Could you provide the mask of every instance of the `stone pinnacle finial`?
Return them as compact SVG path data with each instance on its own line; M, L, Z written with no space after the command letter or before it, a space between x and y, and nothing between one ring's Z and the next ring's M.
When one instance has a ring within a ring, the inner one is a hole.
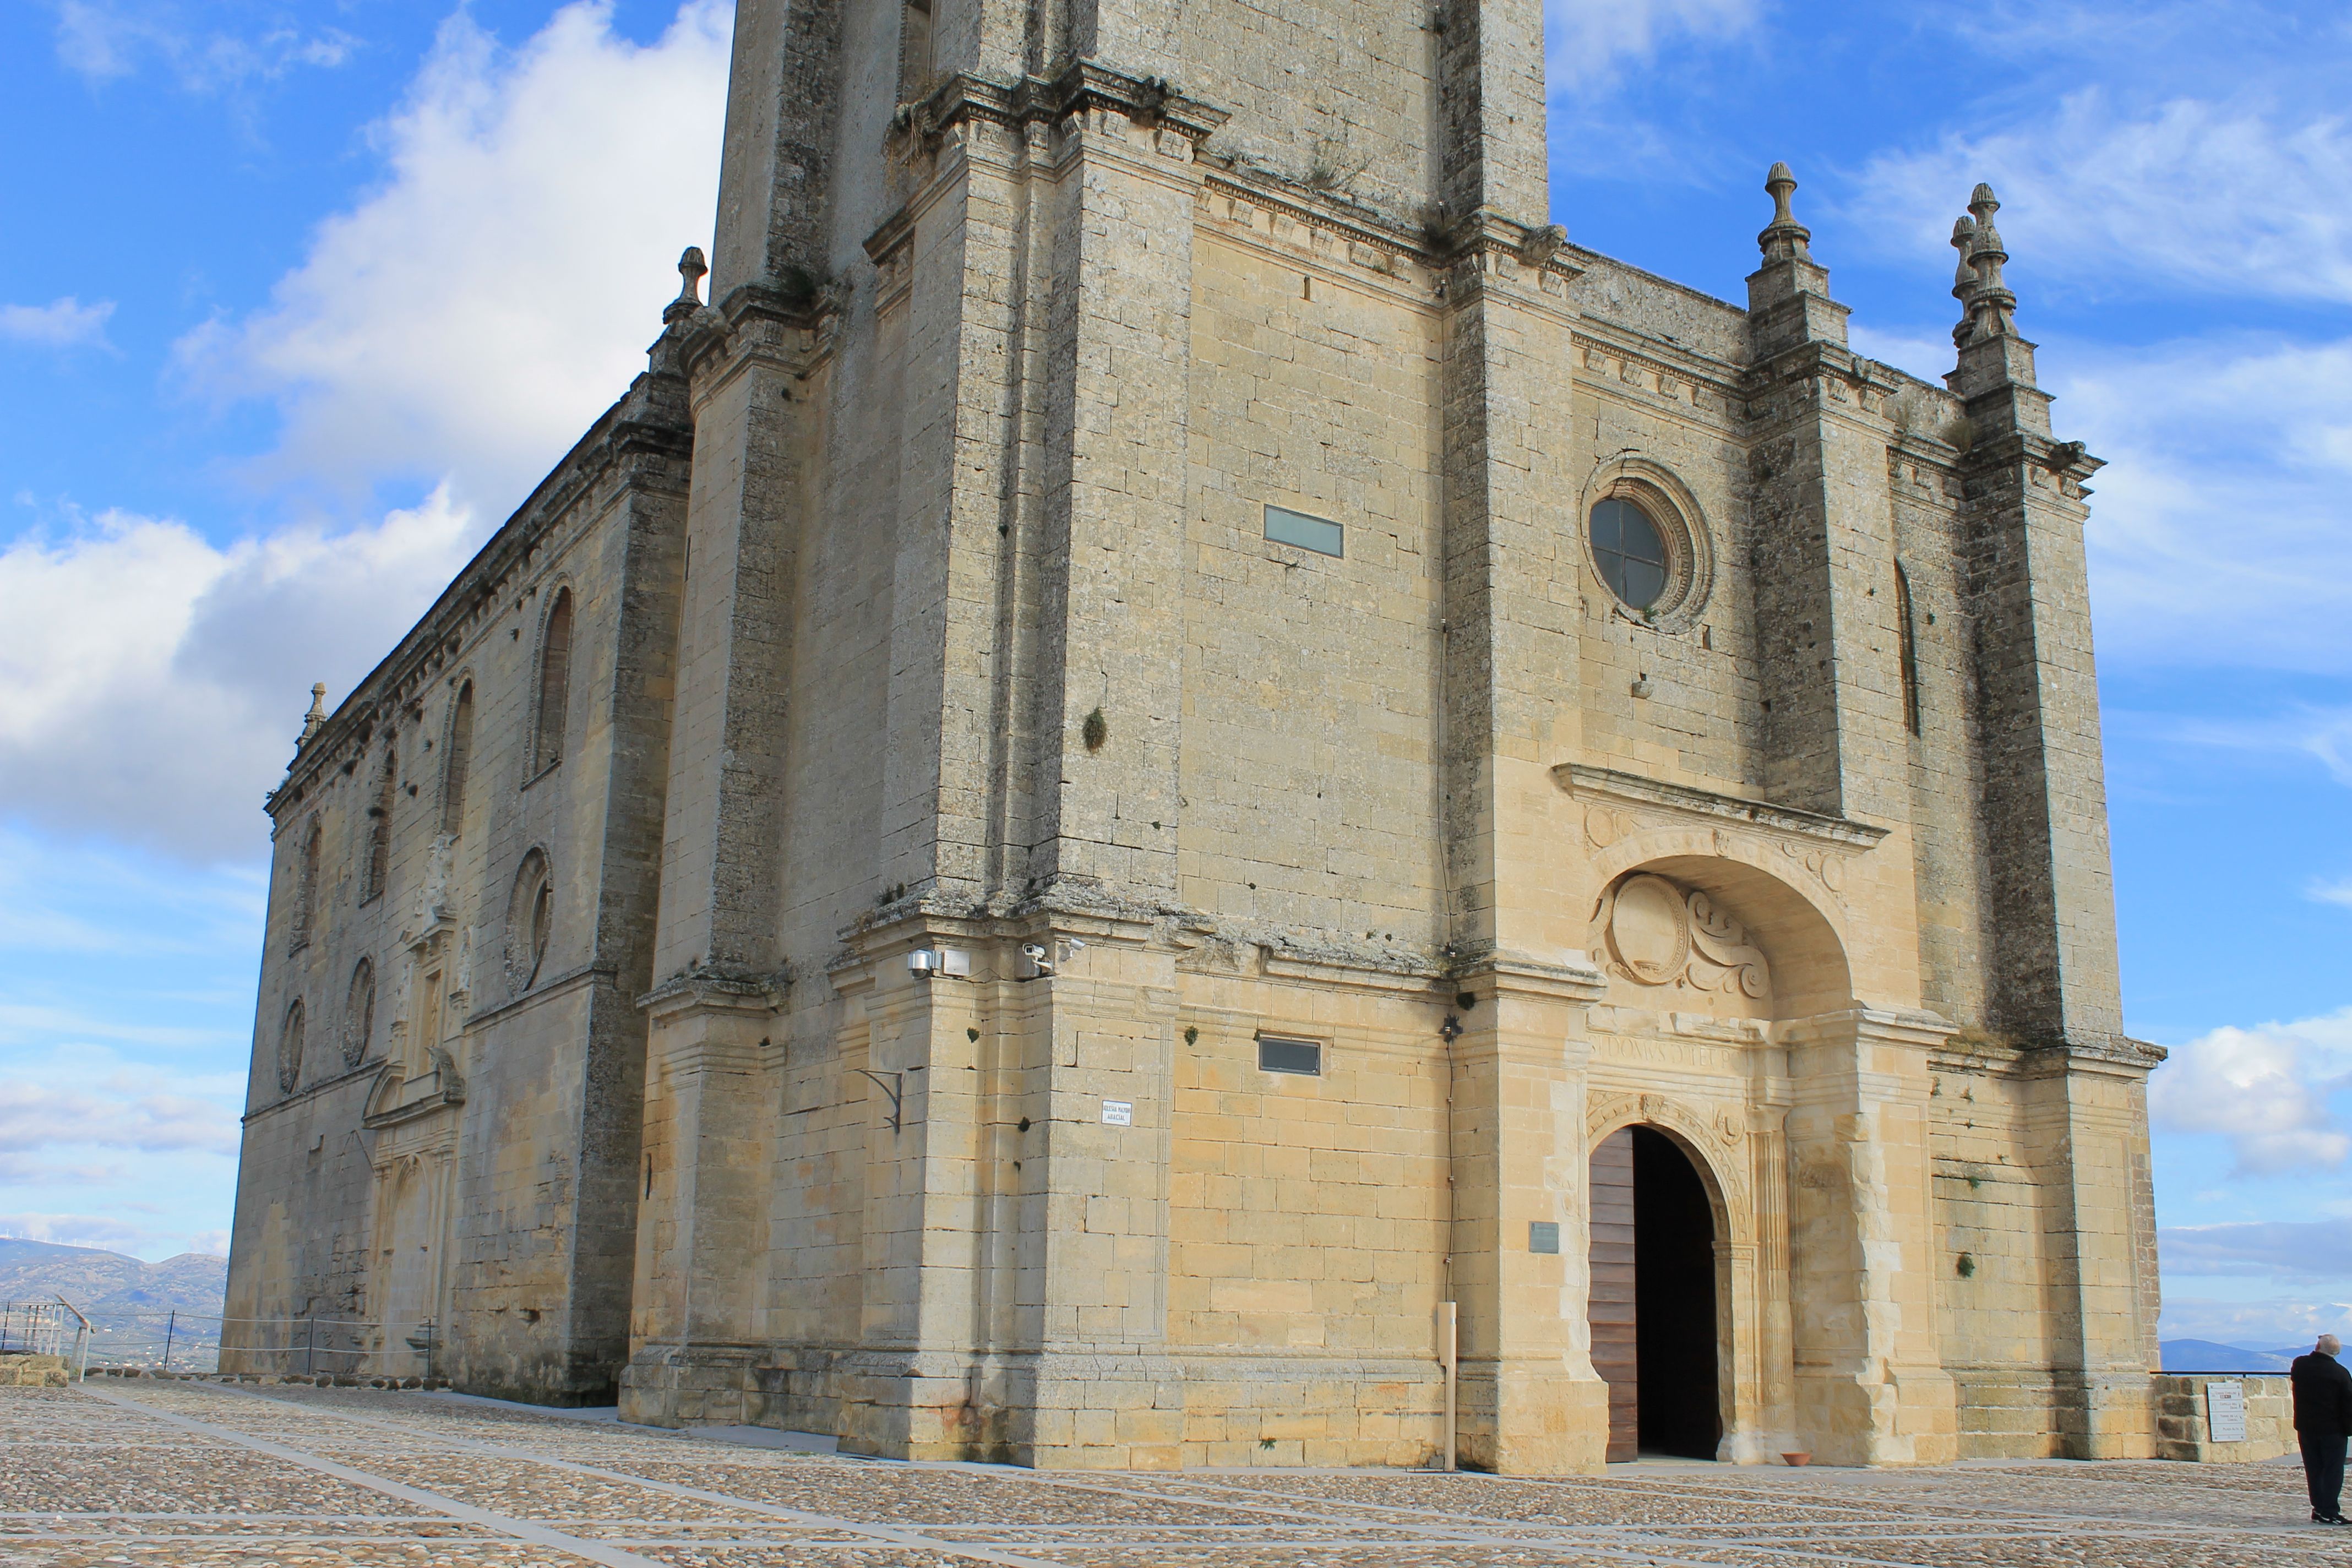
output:
M1974 272L1973 283L1965 301L1969 340L2016 335L2013 316L2016 296L2006 287L2002 268L2009 257L1993 218L2001 205L1989 184L1977 184L1969 203L1973 224L1964 262Z
M709 270L704 252L698 247L689 246L681 255L677 268L683 280L680 295L664 310L663 319L666 324L688 316L701 308L699 283Z
M305 716L303 727L298 745L307 743L326 722L326 716L323 707L323 699L326 689L324 683L315 683L311 689L311 704Z
M1776 162L1768 172L1765 188L1774 200L1775 211L1772 222L1759 237L1759 248L1767 261L1792 259L1810 261L1810 231L1797 222L1792 213L1791 195L1799 184L1786 162Z
M1970 302L1977 288L1977 276L1971 256L1976 229L1974 217L1964 215L1955 220L1949 242L1958 254L1951 294L1961 305L1961 317L1951 332L1957 347L1968 341L1970 329Z

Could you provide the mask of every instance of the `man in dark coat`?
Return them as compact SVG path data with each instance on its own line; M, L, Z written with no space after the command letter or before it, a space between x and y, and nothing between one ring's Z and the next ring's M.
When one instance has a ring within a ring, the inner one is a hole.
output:
M2314 1352L2296 1357L2291 1367L2294 1426L2297 1432L2315 1523L2347 1525L2339 1507L2346 1464L2347 1434L2352 1434L2352 1373L2336 1359L2342 1350L2336 1335L2320 1335Z

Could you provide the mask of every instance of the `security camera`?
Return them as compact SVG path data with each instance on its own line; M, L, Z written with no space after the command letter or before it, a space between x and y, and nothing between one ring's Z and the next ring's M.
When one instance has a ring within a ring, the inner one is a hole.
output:
M1020 952L1023 962L1020 978L1029 979L1052 975L1055 972L1055 963L1048 955L1046 948L1041 944L1030 942L1022 944Z
M1064 944L1068 954L1073 955L1085 950L1087 944L1081 939L1075 937L1066 938Z

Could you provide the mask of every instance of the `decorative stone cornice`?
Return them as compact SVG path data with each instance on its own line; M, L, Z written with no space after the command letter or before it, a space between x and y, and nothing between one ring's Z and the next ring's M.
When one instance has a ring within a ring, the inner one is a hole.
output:
M845 303L844 288L807 273L783 282L767 281L740 284L714 305L696 310L685 323L678 358L698 404L746 363L763 360L803 379L829 352Z
M1867 850L1885 837L1889 830L1842 817L1837 817L1653 780L1612 770L1571 763L1558 764L1551 771L1557 784L1578 799L1637 803L1685 813L1725 819L1824 843Z
M635 1005L659 1024L685 1013L767 1014L782 1010L790 981L785 973L763 976L730 974L715 970L695 970L673 975L636 999Z
M921 102L902 107L891 134L934 145L953 128L974 121L1013 129L1036 122L1052 126L1091 109L1120 113L1141 127L1171 129L1198 145L1226 122L1230 113L1182 95L1163 79L1130 76L1091 59L1080 59L1055 78L1025 77L1009 82L962 73L950 76Z
M2166 1048L2118 1034L2050 1041L2013 1038L1969 1027L1954 1031L1936 1050L1936 1064L1940 1069L1978 1071L2022 1079L2048 1079L2080 1069L2142 1078L2168 1058Z
M1454 949L1445 974L1450 984L1458 984L1486 981L1498 995L1521 996L1586 1005L1599 1000L1605 994L1608 980L1598 969L1578 964L1548 963L1497 950L1490 942Z
M672 371L647 371L598 419L448 585L394 650L367 675L324 721L308 729L283 782L264 802L274 821L284 807L300 805L322 772L342 762L383 725L398 721L403 709L415 703L424 684L461 654L476 616L493 609L517 576L530 570L550 538L601 485L616 474L627 473L633 482L665 463L676 466L677 487L682 490L693 444L683 381Z
M361 1124L367 1129L379 1129L411 1121L464 1103L467 1087L449 1051L438 1045L427 1047L432 1069L414 1084L387 1061L368 1096ZM410 1094L411 1087L421 1087L421 1092Z

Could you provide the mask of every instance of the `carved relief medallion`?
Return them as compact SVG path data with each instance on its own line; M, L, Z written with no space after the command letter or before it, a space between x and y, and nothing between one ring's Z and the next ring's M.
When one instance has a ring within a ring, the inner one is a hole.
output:
M1706 893L1684 889L1664 878L1644 872L1626 878L1601 900L1593 948L1607 953L1609 972L1643 984L1765 999L1770 995L1769 967L1762 952L1748 941L1745 927L1720 910Z

